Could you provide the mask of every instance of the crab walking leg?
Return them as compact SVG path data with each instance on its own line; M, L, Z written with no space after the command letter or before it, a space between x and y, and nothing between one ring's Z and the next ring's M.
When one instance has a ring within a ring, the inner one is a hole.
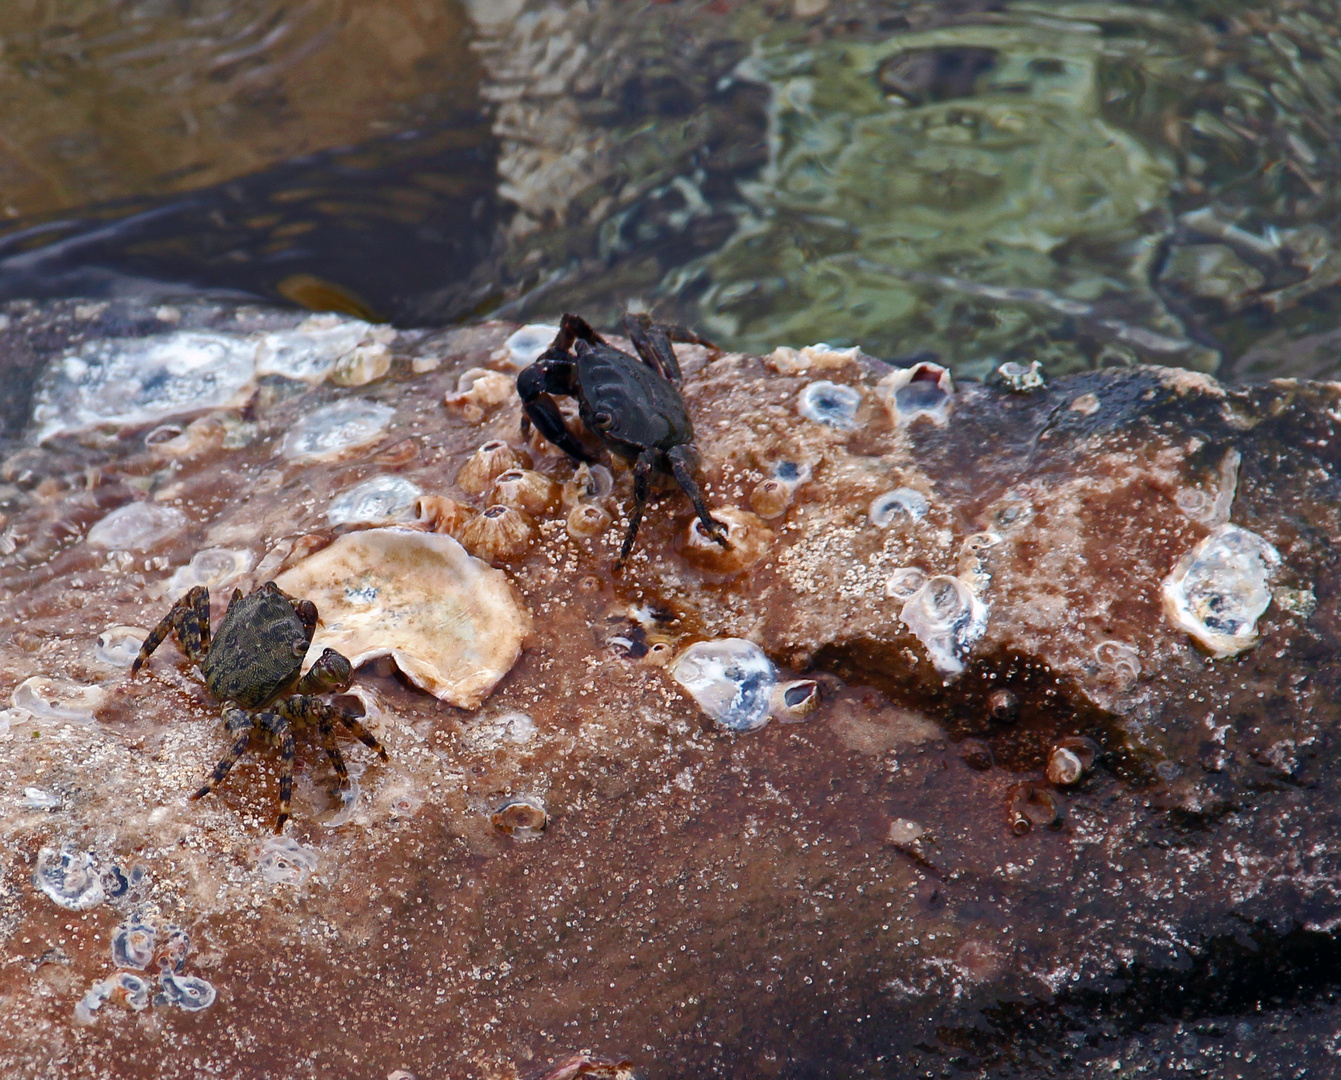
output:
M348 792L350 785L348 771L335 739L334 724L329 717L323 716L319 722L319 733L323 747L339 779L341 793Z
M289 818L293 783L293 766L295 754L295 742L289 721L276 713L267 711L256 715L256 726L272 735L281 743L280 803L279 811L274 830L276 834L281 833L284 825Z
M722 547L727 547L727 526L711 517L700 489L692 477L688 462L688 452L684 446L674 446L667 453L674 476L682 489L690 499L707 534Z
M210 599L207 587L199 585L188 592L187 597L191 599L192 613L193 617L190 621L196 632L196 649L198 657L192 655L191 660L197 663L208 654L211 642L210 609ZM189 645L184 644L190 657Z
M210 777L199 790L189 797L193 800L198 799L212 792L226 777L232 768L245 752L249 744L254 723L252 715L234 706L227 706L223 712L226 730L235 737L232 747L215 766Z
M648 478L656 459L657 451L649 449L643 451L637 459L634 468L634 502L629 514L629 524L616 565L616 570L625 563L631 551L640 526L648 494Z
M175 632L183 651L192 662L199 664L208 652L210 638L208 589L197 585L177 601L144 641L132 665L131 674L135 675L143 665L169 634Z
M389 756L380 743L357 718L331 704L312 697L297 695L277 702L271 708L276 713L300 727L317 726L319 731L323 722L339 722L347 728L363 743L378 754L383 761L389 761Z

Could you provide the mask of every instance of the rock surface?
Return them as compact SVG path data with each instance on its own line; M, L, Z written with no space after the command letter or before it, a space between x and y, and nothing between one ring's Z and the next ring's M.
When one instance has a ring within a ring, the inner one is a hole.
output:
M1337 797L1341 385L1281 381L1236 390L1176 369L1136 368L1069 377L1029 394L960 383L941 413L897 425L879 386L890 370L855 351L810 350L765 358L680 347L709 504L733 510L741 544L720 556L694 542L692 510L672 484L655 494L628 568L613 574L632 478L617 462L611 491L540 442L522 443L515 398L449 409L463 372L514 372L513 325L492 324L440 334L396 333L388 373L356 388L261 375L244 403L92 428L13 448L0 468L0 695L13 702L0 716L0 994L6 1019L0 1073L37 1077L340 1076L499 1077L538 1075L580 1051L630 1063L649 1076L1089 1075L1182 1069L1231 1076L1331 1065L1339 1016L1330 998L1341 910L1341 801ZM519 659L477 709L454 708L406 682L387 657L359 669L359 698L390 763L349 742L359 802L340 806L319 744L302 740L290 835L271 839L278 756L256 747L208 799L186 801L227 746L217 707L171 641L131 680L132 644L168 610L167 582L209 579L218 619L228 593L305 564L362 523L331 520L331 504L372 477L398 476L426 495L418 529L460 534L489 504L455 479L480 444L505 441L563 494L533 516L530 544L495 559L533 620ZM762 647L779 687L809 675L822 700L740 734L712 724L667 669L693 643L730 637ZM1166 611L1165 585L1177 567L1228 526L1257 537L1259 560L1227 558L1188 602L1206 623L1233 622L1261 591L1270 598L1242 652L1215 660ZM152 314L114 306L80 314L73 306L13 312L6 341L56 359L84 338L160 333ZM346 400L376 405L386 424L334 456L288 456L284 440L307 417ZM230 325L259 336L295 328L299 315L182 307L173 333ZM95 525L130 504L175 509L170 524L111 548L88 542ZM114 968L112 949L128 927L166 945L141 974ZM1077 783L1052 785L1044 773L1056 746L1098 749ZM815 380L841 388L850 425L798 407ZM590 537L568 525L580 506L600 507L610 524Z

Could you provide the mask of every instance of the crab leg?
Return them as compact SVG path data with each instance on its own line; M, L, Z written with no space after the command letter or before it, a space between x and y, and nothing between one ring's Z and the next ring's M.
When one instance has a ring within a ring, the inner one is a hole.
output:
M289 720L273 712L263 712L256 715L256 725L280 741L281 750L280 801L279 814L273 831L277 834L281 833L284 825L289 818L293 783L293 766L295 754L295 742Z
M711 517L701 491L692 476L689 467L686 447L679 445L671 448L667 453L674 476L682 489L690 499L706 532L722 547L727 547L727 526Z
M177 601L144 641L132 665L131 674L135 674L170 633L175 633L183 651L193 663L199 664L208 652L210 643L210 607L208 589L197 585Z
M277 702L272 707L273 711L300 727L316 725L319 731L323 722L339 722L347 728L362 742L377 753L385 761L389 760L387 753L380 743L357 718L329 703L313 697L295 695Z
M226 777L232 768L245 752L248 746L254 724L251 714L232 706L224 708L224 719L227 732L236 736L232 747L215 766L210 777L199 790L189 797L193 800L199 799L213 791Z
M655 449L646 449L638 456L634 468L634 501L629 513L629 524L616 565L616 570L623 566L631 551L640 526L648 494L648 478L655 464L658 454Z

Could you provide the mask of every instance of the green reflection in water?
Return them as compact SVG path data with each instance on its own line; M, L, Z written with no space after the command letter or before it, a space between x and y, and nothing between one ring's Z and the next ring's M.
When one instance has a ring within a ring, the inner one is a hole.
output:
M1214 354L1191 346L1146 282L1178 169L1170 155L1103 119L1098 94L1098 72L1105 39L1093 24L964 25L904 35L880 43L828 42L806 51L774 45L758 50L750 66L772 89L770 165L748 192L755 210L728 244L690 270L712 279L700 303L708 329L747 349L824 340L891 356L931 347L971 375L1026 353L1054 370L1091 366L1093 346L1063 328L1068 321L1095 323L1106 297L1122 296L1126 319L1154 333L1179 363L1214 364Z

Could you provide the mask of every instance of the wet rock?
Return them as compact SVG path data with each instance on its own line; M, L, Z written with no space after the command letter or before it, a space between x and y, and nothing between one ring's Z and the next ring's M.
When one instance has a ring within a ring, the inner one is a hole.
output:
M863 398L848 430L799 416L798 396L820 371L788 372L741 354L706 357L685 382L708 504L744 506L771 479L789 487L759 558L734 575L694 564L683 542L694 515L672 491L652 491L638 554L614 576L620 528L573 536L573 510L626 504L633 478L618 461L606 475L542 454L526 466L560 487L559 500L536 505L532 546L493 570L428 525L477 519L491 496L454 483L482 443L516 441L521 410L507 399L470 424L441 405L464 371L496 365L516 325L486 325L433 341L434 368L401 342L388 374L358 391L322 384L253 403L247 440L165 460L143 436L192 416L155 417L120 436L55 436L16 459L0 595L0 799L0 986L9 1019L0 1072L175 1076L173 1061L209 1060L228 1074L307 1070L292 1033L336 1075L362 1075L371 1060L424 1075L519 1075L605 1055L655 1075L851 1075L934 1071L1077 1071L1062 1057L1147 1062L1147 1049L1183 1038L1170 1018L1124 1024L1173 992L1188 1016L1253 1025L1235 1047L1304 1047L1334 1031L1334 1012L1301 974L1341 957L1341 777L1337 777L1341 387L1286 381L1232 389L1192 373L1142 368L1060 377L1027 394L959 380L946 421L896 425L875 389L890 370L856 355L822 373ZM239 588L271 576L321 610L315 638L361 663L349 703L387 745L391 761L362 773L354 805L334 805L337 778L318 740L298 740L295 820L346 815L269 850L274 760L248 754L210 800L186 801L229 744L185 659L163 657L150 678L128 681L123 661L178 573L214 574L197 554L236 552ZM178 530L142 552L71 541L19 558L40 524L70 516L94 490L68 483L94 455L108 486L184 513ZM360 483L391 474L416 486L422 522L335 535L326 511ZM285 457L281 448L302 419L346 400L379 405L384 426L333 456ZM114 934L134 925L156 930L146 1012L131 1017L139 988L107 986ZM1166 613L1164 584L1191 553L1182 593L1204 622L1252 628L1220 659ZM1286 995L1274 1004L1219 996L1227 982L1256 988L1267 970ZM164 953L170 923L199 943L198 970ZM493 817L525 798L544 807L545 829L532 844L515 843L534 806ZM173 1054L144 1049L157 1024L173 1025ZM463 615L457 600L470 583L496 597ZM1079 1048L1064 1017L1099 1015ZM22 804L27 787L60 798L54 808ZM103 894L78 910L52 900L43 880L68 899ZM1137 1053L1102 1024L1152 1042ZM484 640L512 643L481 660Z

